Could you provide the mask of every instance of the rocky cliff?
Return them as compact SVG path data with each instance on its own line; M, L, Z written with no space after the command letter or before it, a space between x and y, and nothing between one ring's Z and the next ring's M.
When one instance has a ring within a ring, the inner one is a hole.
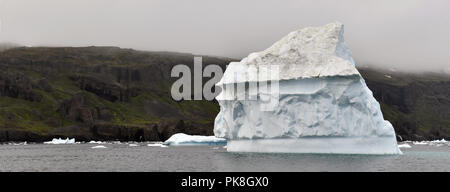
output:
M193 65L193 55L189 54L158 52L144 52L113 47L87 47L83 48L19 48L6 50L0 53L0 141L41 141L48 140L54 137L74 137L78 140L164 140L177 132L207 135L212 134L213 119L218 111L216 103L208 101L184 101L178 102L171 99L170 91L171 83L177 79L170 77L170 72L173 66L179 64ZM203 57L203 64L218 64L224 67L231 59Z

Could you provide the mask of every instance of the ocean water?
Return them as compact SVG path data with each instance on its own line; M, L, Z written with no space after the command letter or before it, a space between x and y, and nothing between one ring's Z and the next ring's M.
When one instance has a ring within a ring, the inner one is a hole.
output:
M38 144L16 145L0 145L0 171L230 171L234 172L257 171L347 171L450 171L450 146L446 145L439 146L419 145L410 144L413 148L402 148L404 155L344 155L322 154L284 154L252 153L229 153L221 146L183 146L171 147L147 146L147 143L137 143L138 146L131 147L127 144L100 144L107 148L91 148L99 144L72 144L58 145Z

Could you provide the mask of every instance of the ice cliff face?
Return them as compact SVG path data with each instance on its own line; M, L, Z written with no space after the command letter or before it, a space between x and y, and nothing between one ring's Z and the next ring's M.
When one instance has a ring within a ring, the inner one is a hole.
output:
M383 118L379 104L374 98L356 68L350 52L343 39L343 24L336 22L320 27L308 27L292 32L264 51L257 53L253 53L239 62L231 62L218 85L223 90L216 98L219 102L221 109L216 118L214 130L215 136L229 139L227 151L267 152L343 153L386 154L396 154L401 153L397 146L394 130L391 124ZM272 81L278 83L270 92L250 86L251 83L264 83ZM260 98L268 97L277 101L275 105L269 110L261 110L265 104ZM231 85L243 85L243 89L235 88ZM269 75L256 75L262 71L269 73Z

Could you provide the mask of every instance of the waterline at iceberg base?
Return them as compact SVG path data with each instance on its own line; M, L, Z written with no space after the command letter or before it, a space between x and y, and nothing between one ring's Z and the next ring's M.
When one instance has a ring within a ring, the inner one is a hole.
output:
M232 140L227 142L227 151L232 152L251 152L268 153L272 152L283 153L301 153L344 154L397 154L401 153L398 148L395 137L384 136L386 137L313 137L291 138L265 139L234 140Z
M389 121L384 120L379 104L374 97L356 68L349 49L343 39L343 25L336 22L320 27L308 27L291 33L264 51L257 53L253 53L239 62L231 62L220 82L215 84L223 89L216 98L220 105L220 111L215 120L214 133L216 137L227 139L227 151L234 152L318 153L367 154L402 154L397 145L394 129ZM274 93L278 102L271 110L262 110L264 102L259 99L268 93L258 92L250 97L258 100L238 99L237 95L243 95L256 92L249 87L245 87L245 93L237 92L232 85L267 81L278 80L278 92ZM258 80L249 68L256 68L256 71L267 69L270 65L279 66L279 75Z

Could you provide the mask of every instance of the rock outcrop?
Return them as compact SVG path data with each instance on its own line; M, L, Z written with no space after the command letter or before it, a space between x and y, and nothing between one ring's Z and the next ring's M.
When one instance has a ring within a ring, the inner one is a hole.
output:
M33 90L33 84L31 80L27 77L25 75L19 74L10 74L3 72L1 73L0 74L0 95L15 98L22 99L30 101L39 101L43 98L40 94Z

